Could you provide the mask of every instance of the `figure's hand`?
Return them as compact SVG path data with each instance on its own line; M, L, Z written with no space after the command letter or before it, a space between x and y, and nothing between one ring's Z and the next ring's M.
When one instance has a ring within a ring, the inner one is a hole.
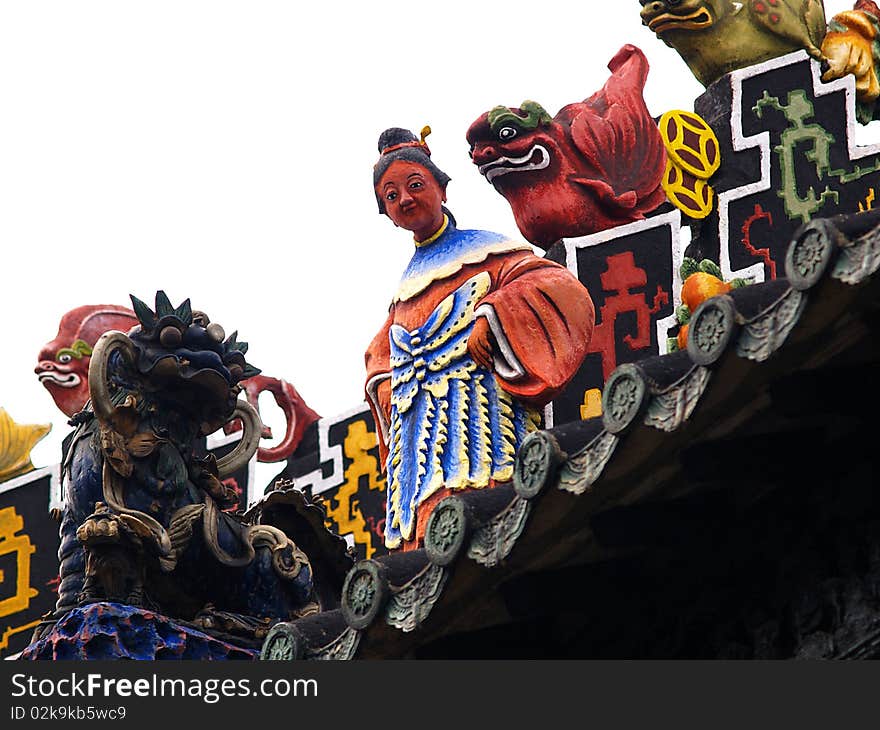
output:
M827 34L822 46L822 53L826 58L830 69L823 75L822 80L827 82L852 73L856 79L857 100L862 103L873 103L880 95L880 85L874 63L873 44L877 33L873 25L864 13L857 11L847 11L834 17L834 21L845 27L845 31L832 31Z
M467 344L469 354L477 364L490 371L494 370L493 353L493 344L491 332L488 321L483 317L478 317L475 322Z

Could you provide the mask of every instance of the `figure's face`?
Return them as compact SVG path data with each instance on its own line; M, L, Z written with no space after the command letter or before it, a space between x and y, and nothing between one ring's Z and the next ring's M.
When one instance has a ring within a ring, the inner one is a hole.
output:
M537 102L525 101L520 108L496 107L491 111L484 114L472 124L467 133L471 159L485 177L505 197L535 185L536 181L547 181L560 176L558 161L564 157L555 138L561 136L548 113Z
M59 347L57 342L47 344L40 352L38 365L35 370L41 384L46 387L56 404L69 418L83 408L89 396L87 378L91 349L83 340L78 339L74 342L67 341L66 346Z
M416 163L399 160L392 163L383 175L377 186L377 191L384 201L386 215L398 226L412 232L417 240L425 240L435 233L443 223L443 214L442 205L446 199L445 191L425 168Z
M133 311L117 305L85 305L69 311L62 317L56 338L44 346L38 356L38 364L34 370L41 383L49 392L59 409L70 417L82 410L89 397L88 372L92 348L102 334L110 330L127 331L138 322Z
M714 2L710 0L639 0L642 6L641 15L643 24L647 26L659 36L665 40L670 34L675 35L682 32L703 31L713 26L729 7L734 7L737 3Z

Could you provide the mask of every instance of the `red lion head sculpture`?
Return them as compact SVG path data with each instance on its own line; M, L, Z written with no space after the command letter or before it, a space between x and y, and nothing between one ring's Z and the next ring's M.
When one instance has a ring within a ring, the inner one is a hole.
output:
M642 96L648 72L648 61L638 47L624 46L608 65L613 74L602 89L588 99L565 106L553 117L534 101L524 101L518 109L499 106L479 117L466 132L473 162L490 183L509 201L518 227L527 240L545 249L560 239L587 235L642 218L666 200L661 184L667 160L662 138Z
M63 314L56 337L41 349L35 371L40 381L49 392L59 409L70 417L83 409L89 397L87 378L92 349L101 335L110 330L128 331L139 323L132 310L118 305L83 305Z

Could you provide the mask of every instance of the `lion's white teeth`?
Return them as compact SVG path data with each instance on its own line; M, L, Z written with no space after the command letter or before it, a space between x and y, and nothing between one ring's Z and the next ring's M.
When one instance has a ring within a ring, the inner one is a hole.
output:
M517 158L501 157L489 163L479 166L479 172L485 176L489 182L499 176L513 172L520 172L544 169L549 166L550 158L548 150L540 144L535 144L527 154ZM536 163L529 163L536 151L540 152L540 161Z

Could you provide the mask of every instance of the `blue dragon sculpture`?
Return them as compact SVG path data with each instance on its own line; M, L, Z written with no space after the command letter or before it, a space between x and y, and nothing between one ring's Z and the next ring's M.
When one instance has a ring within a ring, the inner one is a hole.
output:
M88 603L109 602L147 609L199 626L258 639L275 623L334 606L337 590L317 590L313 564L289 534L296 525L309 545L321 547L320 564L327 565L327 554L335 551L337 584L351 560L324 530L322 518L300 493L290 489L285 530L263 522L259 506L245 515L230 511L238 497L222 480L245 466L257 448L262 428L258 414L246 401L238 399L241 381L260 372L244 359L249 346L191 307L188 299L175 308L162 290L156 294L155 311L132 295L133 307L139 322L129 333L107 332L95 344L88 375L91 402L72 421L77 425L61 467L66 500L61 523L59 598L52 620ZM243 436L233 451L219 459L198 454L200 440L236 418L243 422Z

